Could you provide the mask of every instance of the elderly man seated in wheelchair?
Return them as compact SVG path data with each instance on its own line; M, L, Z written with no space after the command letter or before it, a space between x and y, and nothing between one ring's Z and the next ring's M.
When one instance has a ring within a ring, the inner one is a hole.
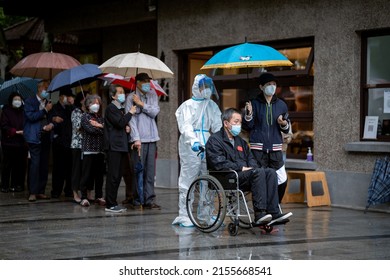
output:
M244 139L240 137L242 117L240 112L232 107L223 112L222 117L223 126L221 130L211 135L206 145L206 156L208 169L218 171L233 170L237 172L240 189L249 189L252 194L252 198L254 214L254 223L257 225L263 225L272 221L274 223L285 223L293 213L282 213L279 207L277 174L274 169L259 167L254 157L251 152L247 143Z

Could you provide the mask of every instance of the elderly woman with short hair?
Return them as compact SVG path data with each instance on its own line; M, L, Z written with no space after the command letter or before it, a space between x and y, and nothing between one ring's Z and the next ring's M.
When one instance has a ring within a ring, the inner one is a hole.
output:
M94 182L95 194L95 202L102 206L106 205L103 196L103 180L105 168L103 145L104 120L100 113L101 111L101 99L98 95L94 94L92 95L88 95L85 100L85 104L86 112L81 116L82 138L82 175L80 183L81 199L80 205L86 207L90 205L87 194L88 185L90 185L90 182Z

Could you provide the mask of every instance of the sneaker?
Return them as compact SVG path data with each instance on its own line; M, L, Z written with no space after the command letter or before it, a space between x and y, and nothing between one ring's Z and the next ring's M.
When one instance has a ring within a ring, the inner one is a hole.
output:
M117 206L113 206L109 208L105 208L105 211L108 212L117 213L121 213L127 211L127 208L123 207L119 205L115 205Z
M286 213L280 213L272 214L272 222L275 223L285 221L291 216L294 215L290 212Z
M161 210L161 206L160 206L155 203L150 203L152 204L145 204L144 207L146 209L148 209Z
M134 201L134 203L132 205L132 209L137 210L143 210L143 205L136 201Z
M267 212L260 212L256 214L255 219L255 224L261 224L266 223L272 220L272 215L270 214L265 213Z

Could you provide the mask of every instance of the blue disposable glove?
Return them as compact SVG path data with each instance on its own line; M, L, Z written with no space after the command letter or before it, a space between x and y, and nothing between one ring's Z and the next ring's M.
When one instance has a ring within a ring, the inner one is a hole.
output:
M200 148L201 146L199 142L195 142L192 146L191 149L195 152L201 151L200 150Z

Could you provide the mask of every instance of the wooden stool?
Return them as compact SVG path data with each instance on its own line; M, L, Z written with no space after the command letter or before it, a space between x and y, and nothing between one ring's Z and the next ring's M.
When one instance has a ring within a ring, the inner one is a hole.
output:
M324 172L316 171L308 171L300 170L302 171L295 170L293 171L288 171L288 181L285 193L283 198L282 203L304 202L304 197L306 192L306 199L308 207L317 206L330 206L331 204L329 192L325 174ZM323 194L313 196L312 191L312 182L321 182L322 184ZM300 180L300 191L297 193L289 193L289 189L291 185L291 180L298 179Z

